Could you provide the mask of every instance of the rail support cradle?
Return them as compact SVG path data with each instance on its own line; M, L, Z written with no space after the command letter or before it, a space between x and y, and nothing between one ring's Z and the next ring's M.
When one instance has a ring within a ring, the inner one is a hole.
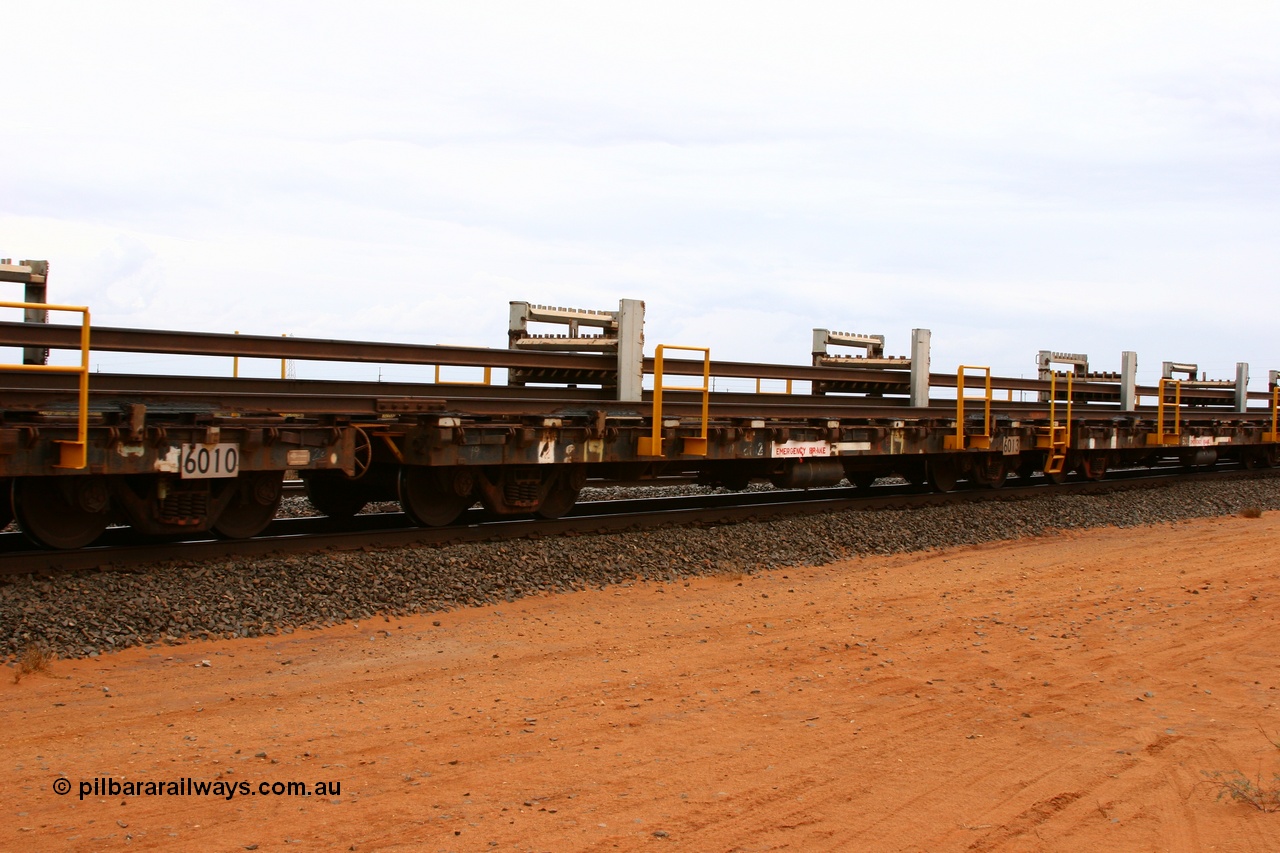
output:
M0 321L0 346L15 351L0 366L0 519L45 548L72 549L92 544L109 525L126 525L145 538L211 533L235 539L257 535L276 515L286 472L301 479L315 508L335 519L349 518L371 502L396 501L415 524L446 526L478 502L490 515L559 517L571 510L587 482L667 483L675 479L740 491L756 481L799 490L848 482L861 489L892 475L943 492L970 485L997 489L1010 480L1101 479L1111 467L1167 464L1206 467L1223 460L1254 467L1275 465L1280 431L1280 387L1272 370L1266 392L1248 390L1248 365L1239 364L1235 380L1209 380L1192 364L1167 361L1157 386L1138 385L1136 353L1123 353L1119 372L1090 372L1087 355L1041 351L1035 380L993 376L990 369L962 365L953 373L931 373L928 329L912 330L909 356L886 356L885 336L814 329L811 364L795 365L714 361L705 346L661 344L651 358L644 356L644 302L623 299L616 310L586 310L512 303L506 348L461 347L90 327L89 308L47 302L47 261L0 262L0 281L25 284L24 299L0 303L0 310L22 313ZM203 357L225 368L220 375L148 375L90 371L92 359L119 352ZM388 382L324 379L322 361L433 368L434 381ZM253 358L315 366L316 378L250 378L239 367ZM79 326L47 322L50 313L79 312ZM697 358L670 358L670 351L693 352Z

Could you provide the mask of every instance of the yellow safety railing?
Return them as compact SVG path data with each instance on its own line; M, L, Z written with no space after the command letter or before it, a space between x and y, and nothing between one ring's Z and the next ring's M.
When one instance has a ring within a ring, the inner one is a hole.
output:
M772 391L762 391L762 378L755 378L755 394L780 394L791 395L793 392L793 379L785 379L785 391L780 392Z
M1159 386L1159 394L1157 412L1157 433L1147 435L1147 445L1161 445L1176 444L1180 443L1181 425L1179 414L1181 407L1181 379L1161 378ZM1172 418L1173 432L1166 432L1167 387L1171 382L1174 386L1174 412Z
M1272 429L1270 435L1265 438L1272 442L1280 441L1280 384L1273 388L1272 411Z
M662 400L664 391L699 391L702 395L700 436L696 437L685 437L683 441L682 454L687 455L703 456L707 455L710 381L710 361L709 348L668 345L658 345L655 354L652 429L652 435L638 438L637 452L639 456L663 457L662 419ZM665 386L663 373L664 351L668 349L703 353L703 381L701 386Z
M490 386L492 378L492 367L486 365L483 369L483 380L478 382L463 380L441 380L441 365L436 364L435 367L435 384L466 386Z
M957 370L957 410L955 435L944 436L944 448L951 450L976 449L990 449L992 384L990 368L985 366L960 365ZM983 430L981 435L965 435L965 402L983 402ZM966 371L975 371L982 370L985 376L984 392L982 397L965 397L965 381Z
M1050 376L1051 385L1049 398L1050 404L1049 425L1042 446L1049 450L1043 470L1047 474L1059 474L1064 470L1067 453L1069 446L1073 399L1073 373L1053 371ZM1065 376L1067 381L1066 425L1061 425L1058 419L1056 385L1059 375Z
M280 359L281 370L280 378L283 380L288 378L288 370L289 360L285 358ZM239 364L241 356L233 356L233 378L239 378ZM282 337L289 337L289 333L282 333ZM238 336L241 332L237 330L233 333Z
M81 340L81 362L79 366L8 364L0 365L0 370L20 372L76 373L79 377L77 441L55 441L59 446L59 460L53 467L57 468L80 469L87 467L88 399L90 316L88 307L22 302L0 302L0 308L30 309L80 313L82 317Z

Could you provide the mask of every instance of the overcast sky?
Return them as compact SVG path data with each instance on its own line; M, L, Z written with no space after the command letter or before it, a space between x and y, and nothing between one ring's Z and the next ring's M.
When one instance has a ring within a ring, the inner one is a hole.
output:
M1250 361L1257 391L1280 360L1274 332L1280 267L1280 3L760 2L6 3L0 147L0 257L50 259L53 301L90 304L97 324L504 347L508 300L611 309L622 296L647 300L647 342L712 346L714 358L807 363L812 327L887 334L890 354L906 354L911 328L932 329L935 371L975 362L1009 375L1032 375L1038 349L1088 352L1096 369L1118 370L1120 350L1138 350L1142 381L1154 381L1162 359L1198 362L1214 378L1233 378L1235 361Z

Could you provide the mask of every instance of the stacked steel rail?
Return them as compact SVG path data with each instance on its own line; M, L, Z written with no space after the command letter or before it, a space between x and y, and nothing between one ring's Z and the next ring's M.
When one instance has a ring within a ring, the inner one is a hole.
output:
M11 510L28 536L49 547L72 548L90 543L109 524L124 522L151 536L211 529L227 537L253 536L272 520L286 469L298 472L314 505L330 516L350 516L370 501L397 500L418 525L448 525L477 500L494 514L557 517L570 510L587 479L644 481L679 475L736 489L761 478L790 489L829 485L846 478L860 487L891 473L947 491L962 479L997 488L1011 475L1099 479L1112 467L1175 460L1190 466L1231 458L1251 467L1276 463L1278 389L1274 372L1267 394L1248 391L1248 366L1241 365L1234 382L1174 378L1169 368L1157 387L1136 384L1136 355L1125 353L1119 373L1089 373L1086 356L1042 352L1036 380L993 376L986 367L961 366L953 373L931 372L928 330L913 330L909 357L884 357L884 337L815 330L812 365L717 362L705 348L663 345L644 357L643 302L623 299L617 311L582 311L512 303L508 348L495 349L90 327L41 323L49 305L41 299L11 304L27 312L23 322L0 322L0 347L22 347L25 363L0 367L0 478ZM435 382L389 382L106 374L87 371L90 351L434 366ZM80 351L83 369L63 372L38 370L50 349ZM47 265L0 265L0 280L45 282ZM440 368L479 368L480 381L444 381ZM863 356L836 356L830 346L860 347ZM565 334L539 334L536 324L566 327ZM781 383L788 393L762 393L764 382ZM1070 372L1052 370L1054 361L1067 361Z

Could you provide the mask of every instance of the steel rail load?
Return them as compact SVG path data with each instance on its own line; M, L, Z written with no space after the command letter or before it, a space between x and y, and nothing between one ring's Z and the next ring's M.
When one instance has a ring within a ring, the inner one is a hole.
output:
M45 297L47 262L0 263L0 280L27 284L26 299L2 304L24 312L22 321L0 322L0 347L21 348L22 361L0 366L0 523L15 519L29 538L49 548L76 548L92 543L108 525L124 524L152 537L209 530L231 538L255 536L274 518L286 470L298 472L316 509L333 517L350 517L371 501L398 501L415 524L448 525L477 501L493 514L558 517L570 511L587 480L653 481L679 475L735 490L762 479L784 489L833 485L845 479L860 488L891 474L947 492L963 481L998 489L1009 476L1100 479L1109 468L1168 462L1204 467L1222 459L1257 468L1277 463L1280 390L1273 370L1266 393L1248 391L1248 366L1239 364L1235 381L1195 379L1196 365L1168 361L1158 386L1136 384L1137 355L1124 352L1119 373L1089 372L1087 356L1042 351L1035 380L994 376L987 367L961 366L953 373L931 372L928 330L913 330L909 356L885 357L883 336L815 330L811 365L718 362L705 347L665 345L644 356L643 302L623 299L616 311L585 311L512 303L508 348L472 348L92 327L85 307L49 305ZM434 382L345 381L89 373L89 355L103 352L434 366ZM48 311L73 310L84 318L78 326L47 323ZM475 369L475 381L445 381L440 367ZM49 365L49 353L75 351L78 367ZM538 334L530 324L559 325L563 334ZM832 345L859 348L864 355L831 354Z

